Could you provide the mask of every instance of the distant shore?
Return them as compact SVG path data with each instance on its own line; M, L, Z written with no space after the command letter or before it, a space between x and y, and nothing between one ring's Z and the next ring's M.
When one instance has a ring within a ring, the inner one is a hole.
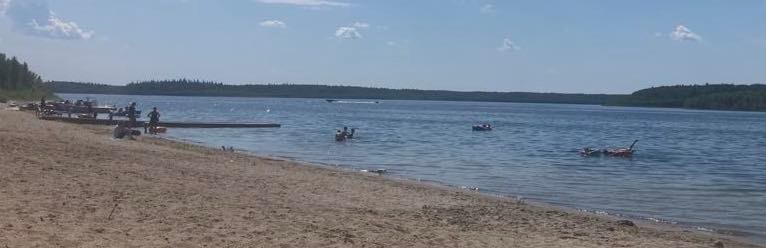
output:
M518 92L493 92L405 89L396 89L333 85L270 84L255 84L237 85L198 81L181 79L182 80L169 80L141 82L124 85L111 85L87 83L51 81L45 84L56 93L79 94L151 95L178 96L238 97L310 98L323 99L352 99L450 101L498 102L577 104L603 104L617 99L626 95L598 94Z
M134 141L110 139L110 130L104 127L84 126L37 120L32 114L6 110L0 105L0 185L0 247L59 246L63 247L128 246L153 247L226 247L230 246L297 247L660 247L758 247L733 238L682 230L669 226L627 221L484 195L474 192L392 179L374 174L349 171L224 151L152 137L141 137Z
M628 95L616 94L554 93L520 92L497 92L397 89L376 88L352 86L277 84L255 84L237 85L181 79L139 82L125 85L112 85L88 83L53 81L45 84L56 93L83 94L153 95L180 96L259 97L339 99L406 100L441 101L504 102L529 103L579 104L640 107L656 107L742 111L766 111L766 84L739 85L729 84L683 85L653 87L640 90Z

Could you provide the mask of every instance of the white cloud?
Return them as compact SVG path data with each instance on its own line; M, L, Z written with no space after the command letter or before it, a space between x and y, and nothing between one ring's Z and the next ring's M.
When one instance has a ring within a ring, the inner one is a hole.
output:
M342 2L322 0L255 0L258 2L268 4L284 4L289 5L308 6L317 7L324 6L328 6L345 7L350 6L350 4Z
M0 15L4 15L10 4L11 0L0 0Z
M397 44L397 43L393 41L390 41L386 42L386 45L391 46L396 46Z
M267 20L259 23L259 26L269 28L285 28L286 26L287 25L283 22L278 20Z
M485 4L480 8L480 12L484 14L489 14L494 13L494 6L491 4Z
M62 39L79 39L86 40L93 37L94 32L82 29L76 22L64 20L56 15L47 5L47 1L41 0L0 0L0 14L7 16L11 23L14 31L21 32L31 35L49 38Z
M670 33L670 37L674 40L679 41L701 41L702 39L701 37L686 27L682 25L678 25L675 30L674 32Z
M359 33L355 27L340 27L335 31L335 36L342 39L361 39L362 35Z
M76 22L62 20L51 11L47 21L41 24L34 20L28 24L34 31L43 36L46 36L51 38L72 39L81 39L86 40L91 38L94 32L92 31L86 31L80 28Z
M370 24L362 22L356 22L351 26L362 29L366 29L370 27Z
M362 22L356 22L352 24L347 26L342 26L338 28L335 32L334 36L341 39L360 39L363 37L359 30L365 30L370 28L371 26L370 24Z
M498 49L500 51L517 51L521 49L520 47L516 45L513 41L508 38L504 38L501 45Z

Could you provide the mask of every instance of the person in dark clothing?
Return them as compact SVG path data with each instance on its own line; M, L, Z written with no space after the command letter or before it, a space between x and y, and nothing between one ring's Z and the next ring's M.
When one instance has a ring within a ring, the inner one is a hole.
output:
M345 138L347 138L348 134L349 134L348 129L348 127L343 127L343 132L342 130L341 135Z
M94 119L97 119L98 117L98 113L93 108L93 103L91 102L87 102L85 103L87 107L87 112L91 114Z
M44 115L46 111L46 100L45 96L42 96L40 102L39 106L37 110L37 115L40 116Z
M133 101L127 109L127 116L129 120L129 128L135 127L136 125L136 112L135 107L136 103L134 102Z
M89 102L84 103L86 104L86 108L88 113L91 114L94 112L93 109L92 104Z
M160 117L160 113L158 112L156 107L154 107L152 111L146 116L149 117L149 122L148 127L149 133L153 134L157 133L156 129L158 126Z
M351 130L350 133L347 134L347 139L353 139L355 132L356 129L354 128L349 129Z

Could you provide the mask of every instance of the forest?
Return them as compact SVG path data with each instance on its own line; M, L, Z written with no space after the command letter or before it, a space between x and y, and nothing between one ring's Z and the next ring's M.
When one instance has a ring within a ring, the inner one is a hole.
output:
M654 87L637 91L627 96L614 99L606 103L607 105L653 107L687 108L696 109L729 110L758 111L766 111L766 85L762 84L743 85L729 84L707 84L703 85L681 85Z
M313 85L297 84L257 84L235 85L194 80L180 79L174 80L134 82L123 86L118 86L90 83L68 82L48 82L49 88L58 93L122 94L137 95L206 96L264 97L305 98L350 99L407 100L464 101L499 102L552 103L581 104L602 104L620 97L620 95L594 94L535 93L523 92L469 92L438 90L396 89L348 86Z
M5 54L0 53L0 102L4 102L10 99L26 100L33 99L37 99L43 96L52 96L51 92L47 89L41 77L37 74L31 71L27 63L21 62L15 57L8 58Z

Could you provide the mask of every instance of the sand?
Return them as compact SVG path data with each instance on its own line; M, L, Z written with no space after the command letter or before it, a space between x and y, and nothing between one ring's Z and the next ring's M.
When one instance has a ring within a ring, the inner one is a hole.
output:
M384 176L228 152L151 137L142 137L134 141L112 139L107 128L42 121L27 113L0 110L0 243L0 247L718 247L758 247L738 240L638 222L633 226L619 224L617 219L483 195L475 192L388 178Z

